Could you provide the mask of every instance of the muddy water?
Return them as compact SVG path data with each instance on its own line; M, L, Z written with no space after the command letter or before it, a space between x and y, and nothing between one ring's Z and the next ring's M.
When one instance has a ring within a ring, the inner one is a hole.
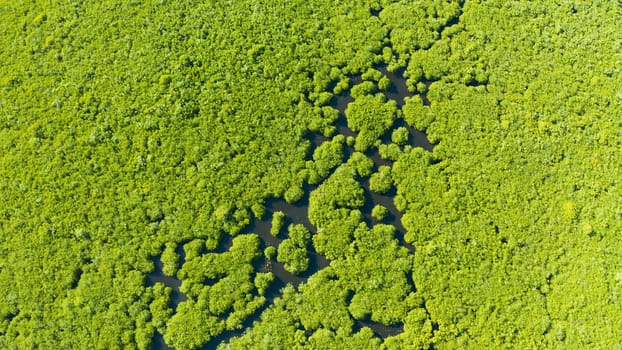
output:
M328 266L330 262L323 256L317 253L310 244L308 248L308 255L310 262L308 270L303 274L295 275L285 270L284 265L273 259L269 260L262 258L255 265L258 272L271 271L276 279L265 295L267 300L266 304L249 317L241 330L224 332L201 348L206 349L214 348L219 344L243 333L245 328L250 327L255 320L259 320L262 313L280 294L281 288L288 284L297 287L315 273ZM242 232L247 233L255 233L260 237L263 249L269 246L278 247L288 233L282 231L278 237L271 236L270 231L273 212L280 211L286 214L286 220L283 231L290 224L302 224L313 234L317 232L308 219L309 194L318 186L304 185L305 196L293 205L281 199L270 199L266 201L266 215L261 219L252 217L250 223ZM363 178L360 185L365 189L366 204L360 209L367 224L371 226L380 222L371 217L371 209L379 203L388 209L389 214L381 223L394 225L399 243L414 254L416 248L404 241L405 229L401 222L402 215L395 206L393 200L395 193L394 189L385 194L375 193L369 189L369 178ZM162 263L157 256L154 260L156 270L147 276L148 286L160 282L172 288L171 307L175 310L178 304L188 298L178 290L181 283L178 279L162 275ZM411 96L401 72L390 72L383 66L375 67L391 80L393 86L384 94L388 99L395 100L398 107L403 107L405 97ZM380 140L385 144L390 143L392 131L399 127L406 127L409 132L409 145L432 151L434 147L429 141L424 133L413 128L402 119L397 119L391 129ZM348 128L345 113L348 104L354 100L347 91L340 95L334 96L330 104L339 111L339 118L335 124L338 134L354 137L358 134ZM363 327L370 327L378 337L385 338L403 332L403 325L390 326L368 321L356 321L355 331ZM367 151L366 155L373 161L375 170L384 165L391 166L393 161L382 159L376 147ZM321 135L312 133L307 136L311 144L310 153L328 139ZM155 333L153 340L154 349L171 349L164 342L161 334ZM217 251L225 252L231 246L231 237L225 234ZM344 150L345 162L354 151L351 147L346 146ZM351 78L351 87L362 81L360 76L355 76ZM425 94L420 94L425 104L430 104ZM183 265L183 252L180 243L178 251L182 257Z

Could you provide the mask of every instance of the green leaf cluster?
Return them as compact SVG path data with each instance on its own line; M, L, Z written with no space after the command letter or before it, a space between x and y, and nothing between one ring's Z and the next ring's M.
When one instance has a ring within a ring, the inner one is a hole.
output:
M381 136L392 126L397 114L397 109L396 102L392 100L386 101L384 94L378 94L374 95L362 95L357 97L354 102L350 103L345 110L345 114L347 118L348 126L352 131L358 132L354 147L356 151L364 152L369 148L377 145Z
M277 261L283 263L286 270L294 274L299 274L305 272L309 266L309 258L307 252L307 246L311 238L310 232L301 224L290 225L288 229L288 238L281 242L278 248Z

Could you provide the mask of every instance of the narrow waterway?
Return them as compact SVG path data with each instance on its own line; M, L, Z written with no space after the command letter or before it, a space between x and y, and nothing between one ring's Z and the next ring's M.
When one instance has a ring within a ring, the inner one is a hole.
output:
M310 276L329 265L329 261L314 250L311 243L307 248L309 260L309 267L304 273L297 275L288 272L282 263L272 259L261 258L254 265L258 272L272 272L276 278L265 294L266 303L245 321L242 330L226 331L203 346L202 349L213 349L219 344L243 333L254 321L259 320L263 311L273 303L274 299L280 297L282 288L289 283L297 288L301 283L305 283ZM314 235L317 229L308 221L309 194L318 186L305 185L303 198L295 203L288 203L282 199L268 199L265 204L267 213L260 219L253 217L242 233L255 233L260 237L262 250L269 246L276 247L287 237L284 233L275 238L270 232L274 212L283 212L286 217L285 228L290 224L302 224ZM400 244L408 249L413 254L416 248L404 241L405 229L401 222L402 215L394 205L395 188L384 194L377 193L370 190L369 178L361 178L360 183L365 192L365 204L361 209L365 221L370 227L380 222L370 215L374 205L381 205L388 209L388 214L381 222L395 226L396 238ZM170 306L175 310L180 302L188 299L179 289L181 282L176 278L163 275L160 257L153 257L155 271L146 276L149 287L159 282L171 288ZM384 94L389 99L394 100L400 109L404 104L405 98L412 95L408 90L401 71L389 72L384 65L375 67L391 80L392 86ZM392 131L400 127L405 127L409 133L408 145L419 147L432 152L434 146L429 141L424 133L413 128L400 118L394 124L381 138L381 143L390 144ZM335 124L338 134L355 137L358 135L348 127L345 111L349 103L354 101L348 90L341 95L335 95L331 101L331 106L339 111L339 118ZM376 322L356 320L355 331L367 326L381 339L403 332L403 325L389 326ZM374 172L381 166L392 166L392 161L381 158L377 148L373 147L365 153L374 162ZM329 139L319 134L310 134L311 149L310 156L314 150ZM155 333L153 340L153 349L171 349L165 343L161 334ZM225 234L216 252L225 252L231 245L231 237ZM345 163L354 151L351 147L344 145ZM361 76L353 76L350 80L351 87L362 82ZM179 244L177 251L183 259L183 244ZM420 94L424 103L429 103L425 94ZM408 280L412 283L411 276L407 276Z

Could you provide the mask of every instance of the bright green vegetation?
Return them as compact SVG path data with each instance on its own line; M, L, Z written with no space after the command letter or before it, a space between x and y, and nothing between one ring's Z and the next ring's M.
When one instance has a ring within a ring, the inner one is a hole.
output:
M252 234L234 236L232 245L228 251L222 254L202 252L198 255L192 257L187 253L185 262L177 274L182 281L181 290L190 300L180 303L175 313L166 323L166 327L158 330L164 333L164 338L167 344L183 349L196 347L208 341L225 330L231 330L240 328L244 320L264 304L266 298L262 296L271 277L264 274L255 274L252 262L261 256L259 248L259 238Z
M380 166L378 171L372 174L370 178L370 184L369 186L372 191L379 193L385 193L389 191L393 186L393 180L391 176L391 167L387 166Z
M392 126L397 114L397 109L395 101L385 101L385 96L380 93L373 95L365 93L359 92L360 95L356 96L353 89L353 94L355 101L349 104L345 112L348 122L348 126L352 131L359 132L356 138L354 148L358 151L364 152L369 148L377 143L379 138ZM362 86L369 82L363 83L354 87Z
M353 168L356 172L359 177L368 177L372 174L374 162L364 154L360 152L354 152L350 157L346 163Z
M391 137L392 142L399 145L405 145L408 141L409 134L407 128L403 127L398 127L400 128L395 129L392 134Z
M242 334L219 345L227 349L299 348L304 349L538 349L617 348L622 338L622 242L621 184L622 104L622 9L616 1L399 0L327 0L153 1L0 1L0 349L150 348L155 331L177 349L194 349L253 320ZM279 246L265 248L257 234L244 231L253 217L262 218L271 197L294 202L304 197L306 184L318 184L309 196L308 218L318 233L294 225ZM401 244L393 226L364 223L365 192L361 180L368 177L372 192L395 193L394 204L404 215L405 241L417 247L414 255ZM309 272L310 247L330 260L330 266L315 272L300 286L286 285L272 301L266 295L275 277L256 268L264 255L282 262L291 273ZM392 86L377 68L383 63L391 71L402 71L412 94L401 109L382 93ZM164 274L177 277L188 300L171 306L171 288L159 282L148 286L146 275L154 270L154 257L160 257ZM337 110L331 106L333 93L348 93L354 98L345 111L347 125L358 134L353 139L336 134ZM433 153L408 144L408 135L393 126L398 118L426 133L435 146ZM360 321L404 328L398 335L382 338ZM393 165L375 169L365 152L376 150ZM312 132L330 138L311 152ZM357 150L346 160L347 144ZM357 74L363 81L350 87Z
M179 254L176 253L176 245L172 243L167 243L161 255L161 260L163 264L163 270L162 268L163 273L167 276L175 276L176 272L178 271L178 267L180 258Z
M273 259L275 258L278 252L276 247L272 246L267 246L264 251L264 255L268 260Z
M345 139L343 135L337 135L329 142L322 143L313 153L313 161L307 161L307 167L309 174L308 182L311 184L317 184L327 177L333 169L341 164L344 160L343 149L343 143Z
M270 231L271 234L275 237L279 235L285 224L285 220L286 218L285 214L281 211L277 211L273 213L271 226Z
M362 214L358 209L365 204L364 191L356 177L356 170L347 164L343 164L327 180L311 193L308 211L310 223L317 228L317 233L313 238L314 245L318 253L324 255L330 260L336 259L343 256L344 251L351 242L354 229L361 223Z
M288 238L282 241L279 246L278 249L277 261L283 263L286 270L294 274L299 274L306 271L309 266L309 259L307 255L307 246L310 241L311 236L309 231L302 224L297 224L295 225L290 225L288 232Z
M381 205L375 205L373 208L371 213L372 217L379 221L381 221L387 216L388 212L387 208Z

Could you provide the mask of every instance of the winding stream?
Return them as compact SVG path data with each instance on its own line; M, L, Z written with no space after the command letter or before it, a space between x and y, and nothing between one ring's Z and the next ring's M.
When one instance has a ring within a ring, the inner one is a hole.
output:
M259 319L264 310L271 305L275 298L280 297L282 288L289 283L297 288L316 272L328 266L330 262L326 258L315 251L311 243L308 248L308 254L310 261L307 271L299 275L295 275L285 270L284 265L274 259L270 260L263 258L255 263L256 270L260 272L270 271L274 274L275 280L265 294L267 302L245 321L242 330L226 331L203 346L202 349L213 349L219 344L243 333L254 321ZM280 211L286 214L285 228L290 224L302 224L314 235L317 229L308 221L309 194L318 186L304 185L305 196L295 203L291 204L282 199L269 199L266 203L266 215L261 219L252 217L249 225L244 229L242 233L255 233L261 238L262 250L269 246L278 247L284 238L273 236L270 232L272 217L275 212ZM385 194L375 193L369 189L369 178L365 178L360 180L365 192L365 205L360 209L363 214L365 222L370 226L379 222L371 216L372 208L378 204L386 207L389 213L382 223L393 225L396 231L396 237L401 245L409 249L412 254L416 248L404 241L405 229L401 222L402 215L395 206L393 200L395 188ZM159 257L154 257L155 271L147 275L147 283L149 287L159 282L171 288L170 306L175 310L180 302L188 299L179 289L181 282L177 278L165 276L162 272L162 263ZM403 107L405 97L411 96L401 72L391 73L383 65L376 68L391 80L391 88L384 93L387 99L395 100L399 108ZM424 133L413 128L400 118L396 120L391 129L386 132L381 141L386 144L390 142L391 132L399 127L405 127L409 132L409 144L414 147L421 147L432 152L433 146ZM354 100L347 91L342 94L334 96L330 104L340 112L336 124L337 133L355 138L357 134L348 128L345 113L348 104ZM403 332L403 325L388 326L376 322L356 320L355 328L369 327L378 337L385 338ZM382 159L375 147L364 153L374 162L374 170L383 165L391 166L393 161ZM171 349L164 341L162 335L156 332L153 339L153 349ZM311 152L328 139L318 134L311 134L309 138L312 144ZM223 235L218 251L226 251L231 245L231 236ZM344 146L345 163L354 151L350 146ZM351 87L363 81L360 76L353 76L351 80ZM184 253L182 248L183 244L179 244L177 251L181 258L180 264L183 264ZM425 94L421 94L422 100L428 103ZM408 277L412 285L412 280Z

